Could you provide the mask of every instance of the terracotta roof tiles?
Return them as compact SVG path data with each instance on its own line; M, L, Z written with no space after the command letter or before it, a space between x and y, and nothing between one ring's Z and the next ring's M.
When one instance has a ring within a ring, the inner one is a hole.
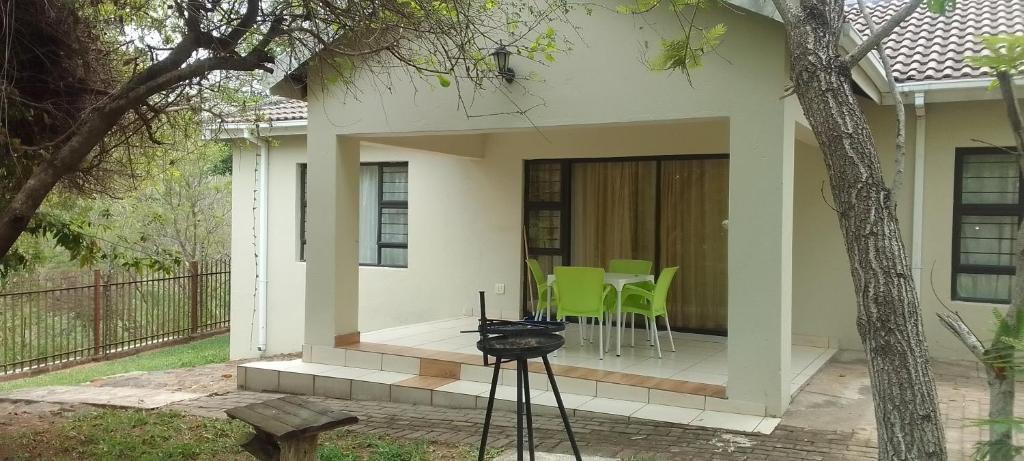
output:
M957 0L955 10L947 15L932 14L923 6L899 26L885 42L885 49L893 64L893 72L897 82L922 82L957 79L983 78L987 76L987 71L966 64L965 57L980 54L982 49L979 37L985 35L1008 34L1024 35L1024 0ZM882 24L909 0L868 0L868 6L877 25ZM853 27L863 38L868 35L867 27L855 2L847 3L847 15Z

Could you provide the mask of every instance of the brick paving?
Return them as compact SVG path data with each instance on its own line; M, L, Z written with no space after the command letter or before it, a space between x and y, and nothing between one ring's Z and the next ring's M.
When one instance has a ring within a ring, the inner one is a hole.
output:
M587 416L573 418L573 426L583 454L626 459L632 457L662 461L677 460L876 460L876 447L870 439L856 436L851 432L827 431L781 426L771 435L740 433L700 427L657 422L644 423ZM403 439L440 441L474 446L479 440L484 410L439 408L391 403L314 398L327 405L360 416L360 423L347 429L359 432L380 434ZM226 394L209 396L170 405L166 408L206 417L224 417L223 409L273 398L280 395L239 391ZM571 453L571 448L565 436L561 421L557 416L535 415L535 430L538 450L555 453ZM515 413L496 411L488 446L499 449L513 449L515 441Z
M838 358L823 369L798 396L775 432L770 435L749 434L657 422L629 422L590 415L575 417L574 424L586 454L627 458L638 455L651 460L726 460L867 460L876 458L873 410L870 387L863 359L845 360ZM443 440L473 445L478 442L483 410L461 410L414 406L390 403L326 400L328 404L361 416L362 422L351 430L385 434L401 438ZM203 394L207 396L172 404L166 407L205 417L224 417L223 409L272 398L279 395L236 391L234 369L239 361L164 372L133 373L96 380L84 386L141 388ZM988 398L984 378L970 363L937 363L935 367L937 385L951 460L970 459L974 443L985 438L986 430L973 424L986 415ZM82 406L23 402L0 402L0 427L31 422L31 416L59 415L89 409ZM559 419L549 414L537 415L539 449L559 453L570 453ZM514 445L514 414L502 413L496 420L490 447L508 448ZM1018 408L1024 408L1024 392L1019 392ZM283 356L279 359L291 359L295 356Z

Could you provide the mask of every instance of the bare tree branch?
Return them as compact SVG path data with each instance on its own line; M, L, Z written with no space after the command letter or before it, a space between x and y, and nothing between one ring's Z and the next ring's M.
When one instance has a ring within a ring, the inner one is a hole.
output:
M982 342L966 323L958 312L952 311L947 312L937 312L936 314L942 325L960 339L966 348L980 361L984 363L986 360L986 349Z
M891 187L894 197L902 187L905 169L906 151L906 115L902 95L897 87L892 69L891 61L885 52L884 37L879 41L876 49L884 71L890 93L893 97L896 115L895 165L895 171ZM878 29L864 0L858 0L859 8L871 34L878 34ZM896 200L892 199L891 204L896 207Z
M906 5L868 37L852 52L845 59L845 63L851 68L861 61L871 50L876 48L894 30L920 6L922 0L910 0ZM774 0L777 2L785 0Z
M796 19L796 14L794 5L792 4L790 0L772 0L774 5L780 16L785 24L794 24Z

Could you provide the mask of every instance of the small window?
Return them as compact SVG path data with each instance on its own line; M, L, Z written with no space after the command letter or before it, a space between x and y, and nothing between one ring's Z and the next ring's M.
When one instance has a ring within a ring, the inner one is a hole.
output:
M361 265L396 267L408 267L408 163L365 163L361 165L360 198L359 259Z
M306 261L307 233L307 163L298 163L298 207L299 211L298 222L299 232L298 230L299 240L299 261Z
M360 166L359 248L359 265L397 267L408 267L408 163L365 163ZM299 210L299 260L305 261L307 242L307 163L298 164Z
M988 148L958 149L956 153L953 222L952 298L956 300L993 303L1009 303L1013 277L1015 273L1013 251L1016 233L1022 217L1022 186L1019 167L1014 155L1006 151Z

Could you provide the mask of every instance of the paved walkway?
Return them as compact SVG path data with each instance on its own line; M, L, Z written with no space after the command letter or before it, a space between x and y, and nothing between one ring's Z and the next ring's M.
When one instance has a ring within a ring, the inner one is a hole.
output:
M643 423L588 417L574 417L573 427L582 451L586 455L626 459L633 457L656 460L876 460L876 449L870 440L848 433L780 426L770 435L737 433L700 427L657 422ZM475 409L451 409L390 403L313 398L324 404L360 416L360 422L346 430L386 435L399 438L419 440L432 440L469 445L478 444L483 411ZM273 398L279 395L239 391L227 394L210 396L171 404L167 408L206 417L223 417L223 409ZM534 415L538 451L562 454L572 453L560 419L556 417ZM515 413L496 411L488 447L510 449L515 445Z
M825 368L794 401L778 429L772 435L756 435L665 423L626 422L587 416L574 418L574 426L585 455L623 458L639 455L655 460L700 460L713 459L772 460L808 459L817 460L870 460L876 457L872 395L863 360L844 360L840 357ZM162 407L204 417L224 418L223 409L276 397L272 394L237 391L235 385L235 364L216 364L182 370L129 374L98 380L78 388L81 392L108 395L141 395L190 396L185 399L177 399ZM478 443L482 410L459 410L388 403L319 399L329 405L361 416L361 422L350 430L385 434L399 438L437 440L468 444ZM935 368L951 460L969 459L974 443L984 437L984 429L972 425L972 421L983 418L987 410L987 391L984 381L973 366L962 364L937 364ZM83 411L83 405L62 402L82 402L68 397L67 389L26 402L0 402L0 415L59 414L72 411ZM564 454L570 452L559 418L537 415L539 450ZM514 445L514 414L500 413L496 418L490 447L508 448ZM144 406L127 399L122 399L121 406ZM1017 404L1024 409L1023 395ZM4 423L17 424L12 418Z
M846 359L837 355L809 384L796 398L783 418L782 424L799 427L850 432L874 440L876 436L870 381L864 359ZM973 362L938 362L933 365L950 460L969 460L978 441L987 439L987 428L978 426L975 421L986 419L988 410L988 392L983 371ZM1018 383L1016 406L1018 415L1024 411L1024 385ZM1018 443L1024 442L1019 436Z

